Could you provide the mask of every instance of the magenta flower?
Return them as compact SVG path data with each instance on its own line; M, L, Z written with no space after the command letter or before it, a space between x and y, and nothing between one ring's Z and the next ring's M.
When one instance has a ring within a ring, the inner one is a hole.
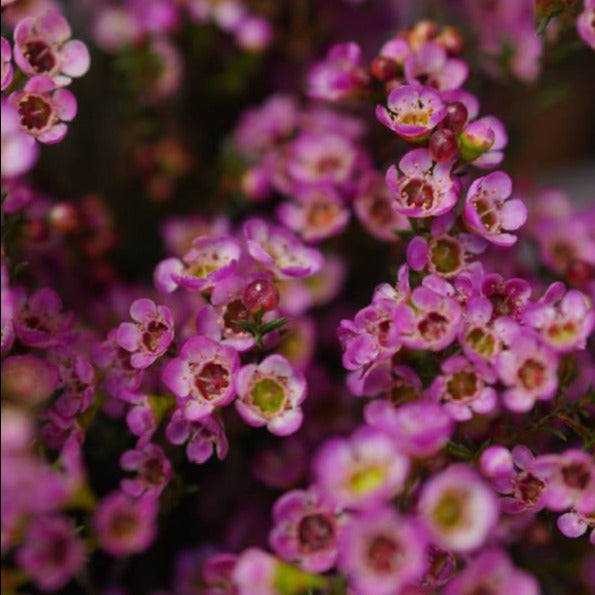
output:
M532 291L531 286L527 280L520 278L513 278L504 280L501 276L495 273L491 273L484 276L480 286L481 293L490 300L494 308L493 316L510 317L518 320L521 313L530 299Z
M251 349L254 345L254 338L252 334L236 324L237 321L247 321L249 314L242 301L240 291L235 295L221 297L226 300L218 305L215 301L215 294L219 288L232 283L244 287L245 281L239 277L230 277L216 286L210 300L216 305L207 304L199 310L196 319L196 329L198 333L223 344L228 345L241 352Z
M517 242L517 237L509 232L520 228L525 222L527 218L527 210L521 199L509 199L512 189L512 182L508 175L503 172L497 171L475 180L468 190L463 211L463 216L465 223L469 229L491 242L500 246L510 246Z
M2 179L15 178L27 172L37 161L39 153L39 148L33 137L24 132L20 124L20 117L16 107L2 98L0 110L1 118L1 145L2 159L0 167Z
M442 120L446 114L446 109L439 93L431 87L427 87L408 85L404 85L396 88L388 95L388 107L376 106L376 116L380 122L405 140L417 142L427 137L430 133Z
M570 538L576 538L580 537L589 531L589 539L591 544L595 546L595 512L591 512L590 514L583 514L575 510L570 510L572 511L562 514L557 520L557 525L561 533Z
M117 329L117 341L122 348L131 353L130 361L133 368L143 369L150 366L167 351L174 337L174 323L170 309L164 305L157 306L151 299L143 298L133 302L130 307L130 314L134 322L122 322Z
M547 484L544 493L545 507L555 511L561 511L572 508L581 513L588 515L592 514L595 507L595 462L592 455L583 451L572 449L559 454L548 454L537 457L534 463L537 470L544 475Z
M110 493L101 500L96 509L93 518L93 527L101 548L111 555L117 557L123 557L143 551L150 546L156 535L156 521L158 510L157 500L150 496L134 499L119 490Z
M558 361L555 353L548 347L536 339L532 334L525 332L516 337L507 350L499 354L496 359L495 368L501 381L508 387L502 394L502 399L505 406L512 411L523 412L529 411L534 405L536 400L548 400L553 398L558 387L558 380L557 373Z
M425 550L427 542L423 530L413 521L398 514L392 507L382 507L358 513L349 520L340 539L339 568L347 575L349 584L354 595L392 595L399 592L403 586L417 581L424 573L426 566Z
M72 312L66 313L62 312L62 301L56 292L48 288L39 289L27 297L23 287L14 288L14 302L16 313L14 320L14 328L17 336L25 345L38 348L45 348L68 343L73 337L72 329L74 322L74 316Z
M12 54L11 46L7 39L1 36L0 43L1 56L0 87L2 91L8 88L12 82L13 77Z
M156 288L161 292L170 293L176 290L179 286L191 291L206 291L213 288L214 284L223 280L234 272L240 259L241 251L240 245L233 237L224 235L223 236L211 237L202 236L195 239L192 244L192 248L187 252L181 260L177 258L169 258L159 263L154 271L154 280Z
M450 175L451 163L434 163L428 150L424 148L419 148L408 152L399 162L398 170L394 165L389 168L386 174L386 182L394 194L395 201L393 205L396 211L409 217L418 218L441 215L451 210L456 204L459 194L458 184L453 181Z
M177 358L172 359L164 368L162 374L162 379L165 384L176 396L187 420L192 421L198 421L212 414L216 407L220 407L228 404L233 400L235 392L234 387L235 376L239 367L239 355L233 348L218 343L206 337L197 336L191 338L184 343Z
M576 23L577 31L582 40L593 49L595 50L595 0L584 0L584 9L578 17Z
M301 425L303 418L303 414L300 406L306 397L307 386L303 374L291 365L289 361L281 355L274 354L269 356L257 365L249 364L241 368L237 375L236 386L238 397L235 404L240 415L249 425L257 427L264 426L273 434L284 436L294 433Z
M88 71L90 63L90 56L86 46L82 41L70 39L71 35L71 29L65 18L58 11L49 11L37 17L26 17L17 24L14 31L14 55L15 61L21 70L28 76L39 75L45 75L53 79L58 86L68 85L73 77L80 77Z
M244 223L243 229L248 252L253 259L268 269L279 279L287 279L308 277L319 271L322 267L324 262L322 254L317 250L304 246L294 234L283 227L271 226L259 219L251 219Z
M396 450L393 440L383 432L368 426L362 426L353 433L350 438L333 438L326 441L317 452L313 464L313 472L322 495L341 508L365 509L374 507L389 500L402 490L409 471L409 460Z
M222 460L226 457L229 446L223 422L215 415L205 417L197 422L189 422L184 416L183 411L175 410L165 430L166 436L170 443L178 445L186 443L186 453L188 460L197 464L204 464L215 452L218 459Z
M462 86L468 75L468 66L463 60L456 58L449 58L444 48L437 43L431 42L426 44L418 51L409 55L404 61L404 70L406 79L409 84L425 84L436 88L441 91L456 89Z
M492 385L496 382L496 375L491 368L482 362L471 363L465 356L453 356L443 361L441 365L442 374L435 378L428 391L428 396L437 403L441 403L444 408L455 421L466 421L472 418L474 413L484 414L489 413L497 406L497 394Z
M14 403L18 406L36 405L43 402L53 394L58 384L58 369L50 363L31 354L25 355L13 355L3 359L1 369L2 397Z
M584 349L595 324L595 313L588 297L578 290L566 290L561 288L560 295L548 296L549 291L538 303L530 305L523 310L522 317L523 321L537 330L543 342L558 352L564 353L575 350Z
M324 60L316 64L311 70L308 76L308 93L310 97L332 101L337 101L353 94L367 86L369 78L362 66L361 49L355 42L336 44L329 50Z
M126 471L136 472L136 477L132 479L127 478L122 480L120 484L122 491L132 497L137 498L144 495L157 497L170 482L172 475L172 465L160 447L155 444L148 443L142 446L139 444L135 449L126 451L120 456L120 466Z
M296 194L296 200L283 203L277 208L277 216L284 225L296 232L307 242L318 242L324 239L340 234L349 223L350 213L341 197L331 185L324 184L307 187Z
M434 543L448 550L459 552L474 550L483 544L496 524L499 514L498 502L493 492L470 467L462 464L455 464L429 479L423 487L419 502L419 511Z
M439 406L428 401L409 402L396 407L390 401L374 401L366 405L364 415L366 423L385 432L394 439L396 447L405 454L414 458L423 458L431 456L437 453L446 445L452 434L454 425L449 415Z
M68 127L66 123L73 120L77 112L77 103L73 94L69 91L58 87L52 79L45 75L36 75L29 79L22 90L13 92L8 99L16 108L19 116L21 128L40 142L48 144L54 144L63 140L67 133Z
M518 445L513 448L512 452L502 446L489 446L482 454L480 460L480 467L483 474L490 479L493 486L502 496L501 501L501 510L508 514L517 514L529 511L537 512L545 506L544 493L546 486L546 474L541 470L537 468L536 460L532 453L526 446Z
M502 550L493 548L482 551L476 558L469 562L465 569L448 583L444 591L445 595L459 595L463 593L477 593L484 592L504 594L509 593L517 595L539 595L541 591L538 582L531 574L515 567L506 553Z
M335 565L338 551L338 541L344 520L341 516L337 517L332 508L313 487L308 490L294 490L286 493L276 501L272 511L274 525L269 536L270 545L277 555L289 562L296 563L303 569L309 572L319 573L327 571Z
M43 591L58 591L67 585L82 567L85 561L85 547L82 541L77 535L74 525L70 519L62 516L35 517L26 532L24 545L17 551L16 558L18 565L33 581L38 588Z

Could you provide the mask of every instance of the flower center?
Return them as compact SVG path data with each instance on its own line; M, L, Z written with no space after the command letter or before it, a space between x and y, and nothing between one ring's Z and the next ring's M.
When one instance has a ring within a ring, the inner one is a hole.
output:
M151 485L158 486L162 485L165 479L165 475L161 459L153 457L145 461L141 469L141 478Z
M522 472L518 477L516 486L518 493L523 501L529 504L535 504L545 486L545 483L535 476L527 472Z
M349 485L352 491L359 495L362 495L370 492L378 488L383 484L385 476L385 469L381 466L377 465L375 466L371 465L357 469L349 478Z
M492 202L485 198L479 198L473 201L474 206L481 221L488 231L495 232L499 231L499 219L495 207Z
M540 363L532 359L528 359L518 371L518 376L523 386L528 390L535 389L542 385L545 379L545 367Z
M373 569L379 573L388 573L394 570L401 550L400 546L393 540L385 536L378 536L373 539L368 549L368 561Z
M472 372L463 370L452 374L452 375L447 383L447 392L456 400L463 400L471 398L475 395L478 387L478 380L476 375Z
M36 73L43 73L50 72L56 64L56 59L51 49L44 41L38 40L26 42L24 52L23 52L28 62Z
M419 390L412 385L401 383L394 385L391 389L388 396L391 403L396 406L409 402L416 401L419 397Z
M476 353L479 353L485 356L489 356L493 354L496 346L494 337L490 333L486 333L483 329L476 327L469 332L466 338L468 343Z
M446 529L451 529L455 527L460 523L463 513L463 503L460 495L453 492L447 492L442 497L434 509L434 518L440 526Z
M585 490L589 483L590 479L590 473L588 468L584 465L577 463L566 465L562 470L562 476L565 484L574 489Z
M402 112L396 118L397 122L402 124L418 126L427 127L429 118L429 114L427 110L420 109L418 110L413 110Z
M255 384L251 392L252 401L254 405L260 409L263 414L267 415L271 415L278 412L283 406L285 402L285 392L282 386L277 382L268 378L264 378Z
M219 396L224 389L229 385L229 371L223 366L214 362L207 362L201 369L198 375L195 376L195 385L205 400L211 400Z
M160 341L161 337L168 327L163 323L159 321L151 321L147 326L145 331L142 337L142 341L145 346L149 351L153 352L157 350L159 341Z
M336 205L328 202L319 202L310 208L307 218L308 224L315 228L323 228L329 226L333 221L336 218L338 209Z
M303 517L300 521L298 528L298 533L300 544L304 550L315 551L321 550L331 543L334 535L334 528L330 519L324 514L318 513Z
M431 260L437 272L444 274L451 274L458 271L462 264L462 257L460 245L456 240L449 238L442 238L432 244L431 251Z
M110 526L110 531L112 535L118 538L123 539L133 535L137 529L138 525L138 520L131 510L118 510L111 519Z
M562 343L569 341L573 339L576 333L576 328L575 324L571 321L567 321L562 323L554 323L548 328L547 332L550 337L557 342Z
M401 197L407 206L418 208L429 209L432 207L434 200L434 191L431 185L422 180L416 179L412 179L403 186L401 190Z
M436 312L431 312L418 324L418 328L423 338L429 341L440 339L445 333L448 327L448 319Z
M323 157L317 162L316 167L317 172L321 174L327 174L335 172L339 168L341 164L341 159L337 156L333 155L329 155Z
M52 107L46 100L39 96L35 95L26 95L18 102L18 112L20 116L21 125L29 131L41 131L49 124L52 113Z
M224 309L223 318L225 326L226 334L233 334L246 335L248 332L233 322L248 320L249 314L241 299L236 299L228 304Z

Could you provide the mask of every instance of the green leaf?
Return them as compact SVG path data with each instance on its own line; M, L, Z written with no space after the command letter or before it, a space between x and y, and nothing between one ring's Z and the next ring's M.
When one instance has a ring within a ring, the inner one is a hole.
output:
M231 325L237 326L253 334L255 334L257 330L255 324L249 321L239 320L233 320L235 321L231 321Z
M290 320L287 318L281 317L267 323L263 325L260 329L260 333L263 335L268 333L279 328Z

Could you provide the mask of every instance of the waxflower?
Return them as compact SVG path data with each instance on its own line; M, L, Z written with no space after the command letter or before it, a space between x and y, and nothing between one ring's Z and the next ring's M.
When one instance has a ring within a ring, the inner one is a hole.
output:
M531 334L526 331L515 338L508 349L498 355L495 362L495 368L501 381L508 387L502 394L503 403L509 410L521 412L529 411L534 405L536 400L548 400L553 398L558 387L558 378L556 372L558 364L556 355L549 347L542 343Z
M64 139L68 130L67 122L73 120L77 112L77 103L73 94L66 89L58 88L53 80L45 75L36 75L29 79L22 90L13 92L8 99L16 108L19 116L21 128L40 142L48 144L55 144Z
M213 288L214 284L223 280L234 272L240 259L241 251L239 243L230 236L223 235L215 237L200 236L193 241L191 249L185 254L181 260L177 258L168 258L157 265L154 274L155 285L160 292L170 293L181 287L191 291L205 291Z
M266 426L271 433L282 436L294 433L301 425L303 418L303 414L300 406L306 396L306 382L302 373L293 367L285 357L274 353L258 364L249 364L241 368L237 375L236 386L238 397L235 403L237 409L242 418L250 425L258 427Z
M424 139L442 120L446 114L446 110L439 93L430 87L404 85L396 88L389 94L386 108L382 106L377 106L376 115L379 121L402 138L409 141L418 142Z
M93 517L93 527L98 539L100 547L112 556L122 557L143 551L149 547L156 535L156 520L158 509L157 502L153 496L146 496L134 499L120 491L114 491L105 496L98 504Z
M419 502L419 512L433 542L443 548L457 552L463 552L475 549L482 545L495 525L499 516L497 500L493 492L470 467L462 464L455 464L429 479L422 489Z
M47 516L34 519L26 532L24 545L17 551L16 557L18 565L33 581L37 587L43 591L58 591L67 585L82 567L85 560L85 548L83 542L77 535L73 522L65 516Z
M2 91L9 87L12 81L13 77L12 54L11 46L7 39L2 36L0 40L1 60L0 87Z
M20 117L16 107L2 98L0 110L1 122L1 146L2 158L0 169L2 179L15 178L27 172L37 161L39 153L39 148L33 137L24 132L20 124Z
M391 402L378 400L366 405L364 413L365 421L370 425L384 431L393 438L398 449L408 456L422 458L434 455L444 447L452 435L454 425L450 417L440 406L428 401L409 402L396 407Z
M537 580L529 573L514 566L508 556L503 550L492 548L483 551L474 559L468 563L464 570L447 584L444 591L445 595L458 595L462 593L485 592L501 594L512 593L520 595L537 595L541 592Z
M563 514L557 519L557 525L561 533L570 538L575 538L580 537L589 531L589 539L591 544L595 546L595 510L587 515L574 510Z
M484 139L491 140L493 135L493 141L490 146L477 157L472 160L473 165L482 169L490 169L500 164L504 158L504 154L503 150L508 143L508 136L505 128L502 122L497 118L493 116L485 116L476 120L480 125L485 127L487 131L482 133ZM469 143L470 137L470 129L467 127L461 135L461 143L465 137L466 146L466 150L470 149L473 143ZM473 140L478 141L477 137Z
M226 457L229 446L222 421L215 415L205 417L196 422L189 422L184 416L182 411L175 410L165 430L166 436L170 443L178 445L186 443L186 453L188 460L197 464L205 463L215 452L218 459L222 460Z
M24 355L12 355L3 360L1 369L2 389L2 397L11 401L18 405L36 405L50 397L58 385L58 372L57 367L48 362L31 354Z
M46 75L54 80L58 86L68 85L73 77L79 77L85 74L89 68L90 62L89 53L85 44L78 40L71 40L71 29L65 18L58 11L49 11L37 17L26 17L17 24L14 31L14 55L15 61L21 70L29 76L38 75Z
M461 158L465 161L469 161L473 162L483 156L495 144L495 133L492 129L486 122L479 120L475 120L464 127L459 136L460 146L460 152Z
M361 49L355 42L336 44L329 50L325 59L314 66L308 76L308 94L314 98L335 101L345 98L366 87L368 83L369 78L362 66Z
M304 246L294 234L285 228L277 226L270 226L262 220L256 219L251 219L244 223L243 229L248 252L253 259L265 267L276 277L280 279L287 279L308 277L319 271L323 265L323 255L317 250Z
M461 86L465 81L468 75L468 66L463 60L456 58L449 58L445 49L437 43L431 42L426 44L417 51L407 56L404 63L405 78L409 84L418 84L422 83L436 88L441 91L455 89Z
M595 0L584 0L584 9L578 17L576 23L577 31L582 40L593 49L595 50Z
M166 352L174 338L173 319L170 309L166 306L161 305L157 306L151 299L143 298L133 302L130 307L130 314L134 322L122 322L117 330L117 341L120 346L131 353L130 360L132 367L141 369L148 367Z
M386 175L386 182L393 193L395 201L393 205L396 211L409 217L418 218L441 215L451 210L454 206L458 198L458 185L452 179L450 175L450 163L434 163L427 149L421 148L410 151L399 161L398 168L394 165L389 168Z
M492 385L496 382L496 375L489 366L481 362L472 363L465 356L453 356L443 361L441 365L442 374L435 378L428 391L429 398L441 404L453 419L459 421L465 421L471 419L474 413L484 414L491 412L497 405L497 394Z
M126 471L136 472L136 477L123 479L120 484L122 491L133 497L138 497L145 495L158 496L163 490L172 477L172 468L171 464L160 447L152 443L148 443L144 445L138 444L135 449L126 451L120 456L120 466Z
M179 356L171 360L164 368L162 374L162 379L165 384L176 396L184 412L185 417L190 421L198 421L214 412L215 407L227 405L235 397L234 383L239 364L239 355L233 348L218 343L206 337L197 336L189 339L182 345Z
M382 507L355 514L348 522L340 539L339 568L347 575L349 584L355 595L363 595L373 593L379 595L391 595L399 591L401 587L417 581L422 575L426 566L425 549L427 541L423 530L413 521L398 514L393 508Z
M349 222L350 212L345 206L342 198L331 185L324 184L308 187L295 196L298 200L282 203L277 210L277 215L280 221L289 228L296 232L307 242L318 242L329 237L337 235L343 231Z
M463 216L465 223L469 229L491 242L500 246L510 246L517 242L517 237L509 232L520 228L525 222L527 218L527 210L521 199L509 199L512 189L512 183L510 177L505 173L497 171L475 180L468 190L463 211Z
M409 470L409 460L397 451L392 439L382 431L363 425L348 438L333 438L326 441L316 453L313 464L313 470L317 485L323 495L339 507L360 509L371 508L391 499L402 490Z
M344 522L342 517L336 515L331 507L314 487L307 490L294 490L286 493L276 501L272 513L274 525L269 535L269 541L272 548L280 557L289 562L297 563L301 568L309 572L324 572L335 566L338 550L338 541Z
M517 321L528 303L531 296L532 290L530 285L525 279L519 278L504 279L499 275L495 273L491 273L484 276L480 286L480 290L481 294L488 298L492 304L494 309L492 314L496 317L510 317Z

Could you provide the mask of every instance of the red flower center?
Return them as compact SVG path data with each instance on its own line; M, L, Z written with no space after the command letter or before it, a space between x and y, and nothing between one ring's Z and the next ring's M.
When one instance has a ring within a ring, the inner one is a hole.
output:
M52 50L44 41L38 40L34 41L30 41L25 44L24 55L31 66L36 73L46 73L51 71L56 65L56 59Z

